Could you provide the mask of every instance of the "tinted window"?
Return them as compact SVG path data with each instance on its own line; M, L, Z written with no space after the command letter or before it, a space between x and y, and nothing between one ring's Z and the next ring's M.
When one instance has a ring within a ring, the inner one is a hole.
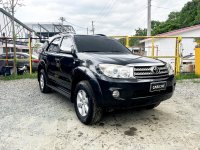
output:
M102 36L94 36L80 35L76 35L75 37L75 41L77 48L79 52L97 52L120 53L130 53L130 51L124 46L116 40L112 39Z
M70 52L73 46L73 42L71 38L72 37L64 37L62 41L61 48L60 49L64 51L69 51Z
M55 39L51 42L51 43L48 49L49 52L58 52L59 50L59 45L61 37L60 39L60 37Z

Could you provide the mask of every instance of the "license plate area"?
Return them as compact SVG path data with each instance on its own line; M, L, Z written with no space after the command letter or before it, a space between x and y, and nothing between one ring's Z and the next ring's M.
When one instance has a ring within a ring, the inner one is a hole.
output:
M165 81L161 82L152 82L150 85L150 92L154 92L157 91L166 90L167 82Z

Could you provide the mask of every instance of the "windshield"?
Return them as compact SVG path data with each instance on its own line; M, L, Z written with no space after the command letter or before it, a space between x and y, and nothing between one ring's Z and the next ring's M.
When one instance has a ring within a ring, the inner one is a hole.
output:
M119 42L116 40L108 38L104 36L99 36L81 35L75 35L74 37L77 48L79 52L95 52L112 53L131 53L128 49Z

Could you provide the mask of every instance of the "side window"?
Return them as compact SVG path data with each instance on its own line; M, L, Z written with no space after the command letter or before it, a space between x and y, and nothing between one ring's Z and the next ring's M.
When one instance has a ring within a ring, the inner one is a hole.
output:
M48 49L49 52L58 52L59 50L59 45L61 37L60 39L60 37L55 39L51 42L51 43Z
M64 51L71 52L71 50L73 46L73 42L71 38L72 37L63 37L62 43L61 44L61 48L60 49Z

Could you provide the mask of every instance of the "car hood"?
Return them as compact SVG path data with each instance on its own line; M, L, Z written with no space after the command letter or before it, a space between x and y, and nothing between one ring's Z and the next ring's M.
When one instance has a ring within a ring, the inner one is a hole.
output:
M161 63L161 61L160 60L150 59L152 58L143 57L131 54L115 54L99 53L79 53L78 56L78 58L84 61L89 61L95 64L106 63L111 64L126 65L138 63Z

